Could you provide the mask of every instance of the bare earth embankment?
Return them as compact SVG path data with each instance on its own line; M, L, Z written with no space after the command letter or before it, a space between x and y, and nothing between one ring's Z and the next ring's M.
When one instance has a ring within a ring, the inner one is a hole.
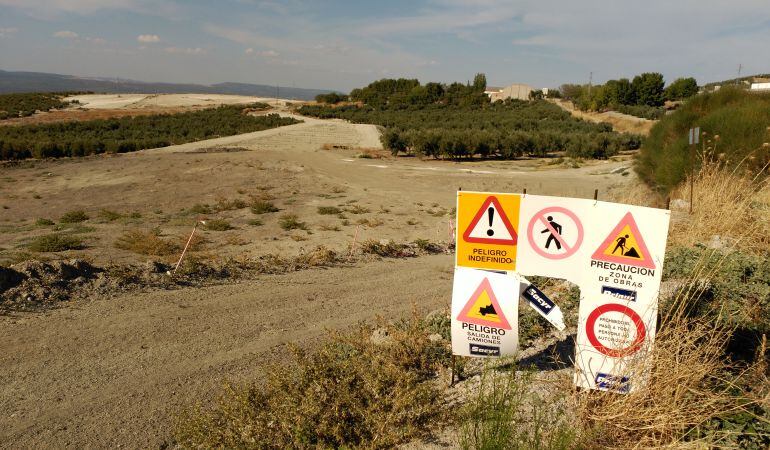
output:
M158 228L163 238L185 240L197 218L226 220L233 228L225 231L202 229L203 243L190 255L197 258L254 257L274 252L289 257L322 245L344 253L357 233L357 240L446 241L457 189L503 191L584 197L629 183L621 168L630 166L627 157L570 168L544 160L498 161L459 163L411 158L357 159L363 148L379 148L378 133L374 126L304 118L304 123L259 132L129 154L49 161L31 161L2 167L0 186L3 207L0 220L0 254L5 259L82 257L100 266L110 263L141 264L149 260L174 261L178 255L150 256L115 247L116 242L126 231ZM4 447L153 447L167 442L173 411L197 398L213 398L224 379L244 379L256 376L268 362L285 359L287 342L310 346L328 328L344 328L379 314L387 318L404 317L414 304L427 310L449 305L453 262L450 254L414 258L361 261L345 267L307 270L283 275L263 275L254 280L196 288L141 291L104 298L76 298L58 308L41 312L10 313L0 318L0 380L0 441ZM52 232L52 226L36 224L39 218L50 218L62 232L80 236L86 248L54 254L34 253L27 248L31 239ZM237 198L249 203L255 198L270 202L280 211L255 215L248 207L214 208ZM61 224L58 219L68 211L83 209L90 218L76 226ZM280 217L294 214L305 228L283 229ZM339 212L320 215L318 207L335 207ZM111 221L101 210L115 211L121 217ZM324 144L332 144L338 148L325 151Z
M605 122L610 123L615 131L635 134L648 135L656 121L633 116L615 111L598 112L588 111L582 111L575 108L572 102L559 99L549 99L554 103L571 113L575 117L594 122Z

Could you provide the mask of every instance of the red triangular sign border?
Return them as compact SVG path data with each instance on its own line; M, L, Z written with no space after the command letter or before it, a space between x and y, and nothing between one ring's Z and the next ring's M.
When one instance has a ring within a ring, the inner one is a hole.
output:
M642 235L631 213L629 211L620 221L616 227L609 233L607 237L593 254L592 259L653 269L656 267ZM627 224L635 238L640 250L643 261L636 262L629 258L625 257L604 255L603 251L613 243L615 238Z
M498 199L494 196L489 196L484 202L475 216L466 229L463 235L463 241L470 243L478 243L504 245L517 245L517 234L501 205ZM495 208L498 213L499 217L512 237L512 239L504 239L486 238L470 237L470 234L485 214L491 203L494 204Z
M502 310L492 288L491 284L488 279L485 277L457 317L458 321L484 326L489 326L500 329L511 330L511 326L504 315ZM468 316L469 312L479 297L486 289L487 293L497 314L501 321L500 323L489 321Z

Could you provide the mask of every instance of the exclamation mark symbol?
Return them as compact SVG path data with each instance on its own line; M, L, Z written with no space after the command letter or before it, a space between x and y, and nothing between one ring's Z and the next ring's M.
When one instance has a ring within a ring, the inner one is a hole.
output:
M489 227L490 227L487 231L487 235L491 237L492 236L494 235L494 230L491 228L493 223L494 215L494 209L491 205L488 209L488 219Z

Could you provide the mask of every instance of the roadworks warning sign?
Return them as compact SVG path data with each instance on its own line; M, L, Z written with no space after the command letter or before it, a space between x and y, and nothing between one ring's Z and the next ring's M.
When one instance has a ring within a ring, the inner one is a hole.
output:
M518 229L519 223L520 195L514 194L466 192L460 191L457 195L457 235L456 266L496 270L514 270L516 265L516 254L519 237Z
M576 342L576 366L575 383L581 387L619 392L630 392L644 385L648 376L650 362L648 355L654 341L657 321L658 299L670 214L667 210L601 202L597 202L593 216L590 220L593 236L586 237L591 253L589 264L583 265L585 275L579 283L581 294Z
M520 284L517 278L504 274L468 268L455 268L451 314L452 348L454 354L464 356L487 357L496 357L515 354L518 347L518 309Z
M628 212L608 235L602 243L593 254L592 259L602 261L613 262L621 264L626 264L651 269L655 269L655 264L653 260L631 212Z

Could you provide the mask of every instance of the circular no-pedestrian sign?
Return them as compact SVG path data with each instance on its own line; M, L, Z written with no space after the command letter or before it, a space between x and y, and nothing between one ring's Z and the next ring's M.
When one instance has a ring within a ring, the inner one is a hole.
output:
M588 315L586 326L586 334L591 345L604 355L617 358L631 355L640 349L646 337L646 328L641 318L637 313L627 306L619 304L605 304L598 307ZM630 336L629 330L633 327L635 332L635 337L629 344ZM615 317L605 317L609 313L620 313L612 315Z
M583 225L575 213L563 207L553 206L542 209L534 215L528 224L527 233L529 244L536 253L545 258L557 260L566 258L574 254L579 248L582 243L584 235Z

